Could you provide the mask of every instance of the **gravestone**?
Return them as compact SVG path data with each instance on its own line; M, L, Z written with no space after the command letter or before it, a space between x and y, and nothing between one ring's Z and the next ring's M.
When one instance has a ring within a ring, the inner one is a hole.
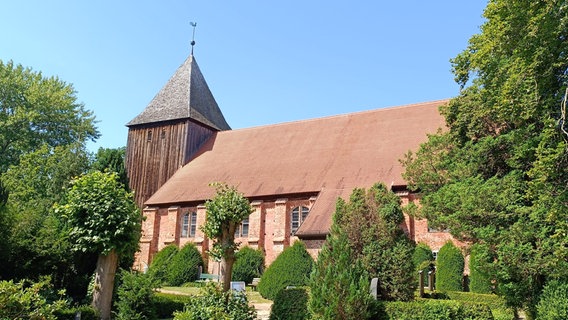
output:
M231 281L230 284L230 289L239 292L245 292L246 285L245 282L241 281Z
M370 286L370 293L375 300L377 299L378 291L378 278L372 278Z

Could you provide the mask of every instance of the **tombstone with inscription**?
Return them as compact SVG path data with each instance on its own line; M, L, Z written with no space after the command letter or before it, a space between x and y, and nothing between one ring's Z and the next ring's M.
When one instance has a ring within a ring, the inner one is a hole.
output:
M375 300L377 299L378 291L378 278L372 278L370 286L370 293Z

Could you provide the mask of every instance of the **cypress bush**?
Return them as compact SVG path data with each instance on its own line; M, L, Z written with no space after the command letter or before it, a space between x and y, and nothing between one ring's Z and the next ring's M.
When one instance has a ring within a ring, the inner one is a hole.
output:
M537 305L537 319L542 320L555 320L568 319L568 282L556 280L553 280L545 285Z
M272 300L275 298L279 291L284 289L288 286L303 286L307 285L307 281L313 266L313 259L308 253L304 244L300 241L296 241L293 245L285 249L267 269L262 276L258 285L258 290L262 297Z
M436 276L436 289L442 291L463 291L463 286L462 284L464 268L464 258L459 248L458 248L449 240L438 252Z
M492 259L489 250L484 246L480 244L475 244L471 246L470 255L470 264L469 287L471 292L480 293L491 293L493 290L492 278L487 270L490 264Z
M164 284L167 280L167 275L168 267L173 257L177 254L179 250L177 246L173 244L170 244L158 252L157 252L152 261L149 267L147 272L150 277L159 284Z
M120 284L117 291L117 297L118 299L115 304L117 311L116 320L156 319L154 307L153 306L154 285L152 279L149 275L130 272L128 271L122 271L120 275Z
M431 248L427 244L423 243L418 243L414 251L412 258L413 262L415 266L415 271L417 272L421 270L426 274L430 271L430 265L434 263L434 259Z
M248 284L252 283L253 278L259 278L262 274L264 267L264 256L262 250L255 250L250 247L246 246L242 248L235 254L236 260L233 266L233 270L232 277L233 281L243 281Z
M272 320L300 320L309 319L309 315L307 307L308 295L307 288L303 287L298 288L291 288L280 291L276 296L273 302L269 319Z
M172 258L167 270L167 281L170 286L180 286L187 282L189 282L197 280L198 274L198 267L204 265L203 260L201 255L194 243L188 243L182 247L176 255Z

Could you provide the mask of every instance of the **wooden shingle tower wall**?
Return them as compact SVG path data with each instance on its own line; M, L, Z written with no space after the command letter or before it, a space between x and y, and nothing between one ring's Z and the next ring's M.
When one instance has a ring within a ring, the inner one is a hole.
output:
M201 145L217 131L230 130L193 56L191 54L142 112L126 125L129 127L126 154L126 166L129 178L130 188L135 191L136 204L142 209L146 200L151 196L181 167L188 162Z

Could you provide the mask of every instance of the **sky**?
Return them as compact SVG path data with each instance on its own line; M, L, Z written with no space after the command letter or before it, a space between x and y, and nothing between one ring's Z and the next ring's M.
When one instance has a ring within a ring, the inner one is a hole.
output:
M90 150L126 146L127 123L142 111L189 55L193 29L190 22L196 22L194 56L218 104L230 126L235 129L322 117L449 98L459 95L459 87L453 80L450 59L465 49L471 36L478 33L484 21L482 14L487 2L480 0L422 0L374 1L302 0L274 1L121 0L74 1L70 0L4 0L0 6L0 60L14 62L41 72L45 76L55 76L75 87L77 99L95 114L101 138L87 145Z

